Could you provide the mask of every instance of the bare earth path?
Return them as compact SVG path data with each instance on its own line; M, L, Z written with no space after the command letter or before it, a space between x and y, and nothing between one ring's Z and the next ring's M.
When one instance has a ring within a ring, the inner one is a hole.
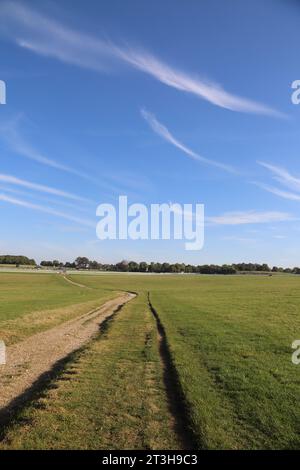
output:
M73 281L68 278L65 276L62 277L69 283L78 287L89 289L91 288L87 286Z
M97 309L85 314L80 317L48 330L31 336L20 342L9 347L7 351L7 364L4 366L0 366L0 410L6 408L25 392L30 389L40 376L53 368L55 364L66 357L71 353L77 350L95 335L99 330L99 325L116 311L121 306L136 296L130 293L121 294L116 298L108 301Z

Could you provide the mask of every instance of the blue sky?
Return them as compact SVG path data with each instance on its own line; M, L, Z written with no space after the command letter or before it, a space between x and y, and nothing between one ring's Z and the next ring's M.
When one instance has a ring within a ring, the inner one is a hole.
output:
M106 262L128 259L152 261L179 261L196 264L248 261L291 266L300 265L299 239L300 229L300 165L299 161L300 107L291 103L291 83L300 77L298 56L300 7L296 1L253 0L249 2L234 0L148 2L141 0L99 2L95 0L27 1L19 2L0 0L0 77L7 85L7 105L0 105L0 207L1 217L0 252L5 253L26 254L35 258L71 260L80 255ZM181 241L99 241L96 237L96 206L101 203L116 203L118 195L128 195L129 201L147 204L169 202L204 204L207 219L204 250L188 253Z

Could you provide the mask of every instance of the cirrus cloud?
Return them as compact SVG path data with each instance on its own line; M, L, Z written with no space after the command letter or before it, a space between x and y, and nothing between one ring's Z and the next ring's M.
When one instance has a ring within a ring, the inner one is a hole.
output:
M151 76L168 87L190 94L207 101L216 106L236 112L259 114L282 118L286 117L283 113L265 104L239 96L226 90L219 84L212 81L204 80L192 74L173 67L151 54L140 49L125 46L121 47L108 40L104 40L73 29L18 2L10 1L4 1L1 6L2 32L20 46L37 54L54 58L65 63L97 71L103 73L114 68L116 62L120 62Z
M284 212L272 211L237 211L235 212L227 212L219 216L209 217L207 220L212 223L218 225L233 225L256 224L280 222L295 220L295 218L290 214Z
M177 139L172 135L168 128L158 121L154 114L150 113L143 109L141 111L142 116L150 126L154 132L167 141L176 147L187 155L192 159L207 165L216 167L225 171L232 173L238 173L234 168L230 166L204 157L195 152L183 144Z

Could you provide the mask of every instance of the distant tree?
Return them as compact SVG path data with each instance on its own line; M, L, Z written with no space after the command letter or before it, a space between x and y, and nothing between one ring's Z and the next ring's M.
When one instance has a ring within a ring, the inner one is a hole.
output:
M268 272L270 272L271 271L269 266L267 265L269 264L262 264L261 267L261 271Z
M142 272L147 272L148 268L148 264L145 262L140 262L139 267L139 271Z
M74 269L76 267L75 262L71 263L72 262L66 262L64 266L64 267L68 269L72 269L72 268Z
M178 264L170 264L170 272L173 273L179 273L178 266Z
M101 267L102 270L105 271L116 271L116 265L108 264L102 264Z
M89 260L87 257L77 257L75 261L76 268L81 269L85 269L89 268L90 261Z
M152 272L157 273L161 273L161 269L162 267L161 263L154 263L152 264L151 262L152 266Z
M194 266L193 266L189 264L190 265L186 265L185 268L185 272L188 273L193 273L194 271Z
M154 272L153 269L154 264L152 261L148 267L148 272L150 273Z
M138 272L139 270L139 264L133 261L130 261L128 264L128 271L131 272Z
M40 265L44 267L53 267L53 261L41 261Z
M165 262L165 264L164 262L161 266L161 272L164 273L169 273L171 271L171 267L170 264Z
M20 255L0 255L0 264L17 265L27 265L31 266L36 265L36 263L34 259L29 259L28 257Z
M236 274L236 270L233 266L229 265L223 265L221 268L220 272L218 273L221 274L227 275L230 274Z
M90 261L89 264L89 268L95 270L101 269L100 268L101 266L99 262L98 264L98 262L94 260L95 261Z
M116 269L119 271L124 272L128 272L129 268L129 264L128 261L124 260L116 264Z

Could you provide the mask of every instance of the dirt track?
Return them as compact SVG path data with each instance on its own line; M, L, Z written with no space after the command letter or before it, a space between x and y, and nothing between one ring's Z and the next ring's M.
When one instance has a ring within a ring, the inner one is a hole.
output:
M48 330L31 336L7 349L7 364L4 366L0 366L0 410L6 408L25 392L30 389L35 382L45 373L53 368L55 364L70 354L78 349L94 336L99 330L99 325L116 311L121 306L133 298L135 294L125 293L119 296L115 299L108 301L97 309L89 312L80 317Z
M65 276L63 276L64 280L65 280L69 283L78 287L89 289L91 288L87 286L73 281L68 278Z

